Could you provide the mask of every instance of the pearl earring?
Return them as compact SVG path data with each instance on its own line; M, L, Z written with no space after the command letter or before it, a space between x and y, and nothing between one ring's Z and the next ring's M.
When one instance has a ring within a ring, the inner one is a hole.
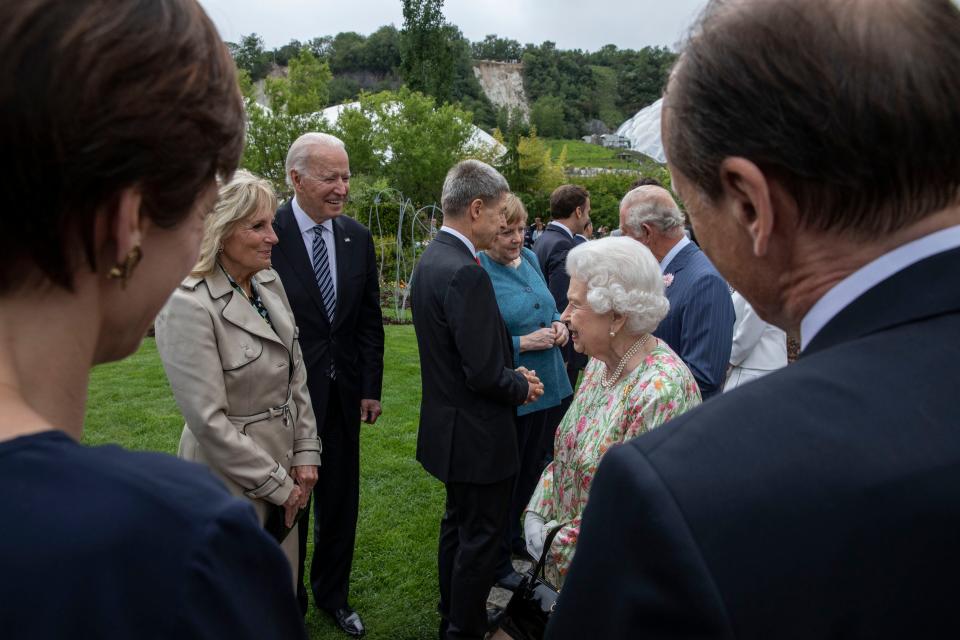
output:
M614 331L610 331L609 334L610 337L612 338L616 336L616 332Z

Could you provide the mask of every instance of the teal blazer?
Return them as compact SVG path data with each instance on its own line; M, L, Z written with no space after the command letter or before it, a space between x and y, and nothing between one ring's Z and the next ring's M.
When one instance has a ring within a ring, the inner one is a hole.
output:
M527 248L521 248L521 265L516 269L493 261L483 251L479 254L482 265L491 279L500 311L513 341L514 366L522 366L535 371L544 385L544 395L535 402L517 407L518 416L553 407L559 405L562 399L572 394L572 390L559 347L546 350L520 352L520 337L547 326L560 318L554 299L548 288L535 254Z

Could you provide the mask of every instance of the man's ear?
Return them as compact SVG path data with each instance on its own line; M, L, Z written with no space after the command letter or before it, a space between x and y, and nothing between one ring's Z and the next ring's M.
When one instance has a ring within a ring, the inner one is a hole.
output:
M468 213L471 221L475 221L479 219L481 215L482 211L483 203L482 199L479 198L472 200L468 207Z
M755 256L762 257L766 255L776 220L777 213L771 195L771 184L768 178L759 167L749 160L739 157L728 157L722 161L719 170L722 193L721 198L725 205L719 213L732 215L738 224L745 229L751 238Z
M123 264L127 257L134 248L140 246L143 238L144 225L147 221L141 217L142 196L139 187L127 187L121 191L117 200L116 209L111 230L116 249L116 254L113 258L115 264Z

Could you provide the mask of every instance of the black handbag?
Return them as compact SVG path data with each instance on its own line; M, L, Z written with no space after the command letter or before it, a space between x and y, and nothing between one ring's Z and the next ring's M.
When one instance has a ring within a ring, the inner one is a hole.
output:
M300 508L295 516L293 526L287 527L285 521L285 510L283 506L279 505L270 505L271 509L263 528L275 539L278 544L282 544L296 525L307 512L310 504L308 501L307 507Z
M554 538L563 525L559 525L550 531L545 539L542 554L535 567L527 572L508 603L500 627L515 640L542 640L549 617L555 607L560 591L545 579L544 570L545 562Z

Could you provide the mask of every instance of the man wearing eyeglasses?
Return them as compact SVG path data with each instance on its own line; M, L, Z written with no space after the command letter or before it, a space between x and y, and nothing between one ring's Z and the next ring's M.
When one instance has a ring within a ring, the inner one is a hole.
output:
M349 192L349 159L343 142L330 134L306 133L292 144L286 159L286 179L296 195L278 208L274 224L279 243L273 254L273 267L281 278L297 322L299 337L308 373L308 386L323 446L323 458L314 492L314 552L309 575L316 606L328 614L344 632L357 638L366 632L359 614L349 605L348 595L359 503L359 422L374 424L381 413L384 339L379 294L379 277L371 233L364 225L342 214ZM301 526L301 562L298 595L302 611L306 613L307 601L302 579L307 527Z

